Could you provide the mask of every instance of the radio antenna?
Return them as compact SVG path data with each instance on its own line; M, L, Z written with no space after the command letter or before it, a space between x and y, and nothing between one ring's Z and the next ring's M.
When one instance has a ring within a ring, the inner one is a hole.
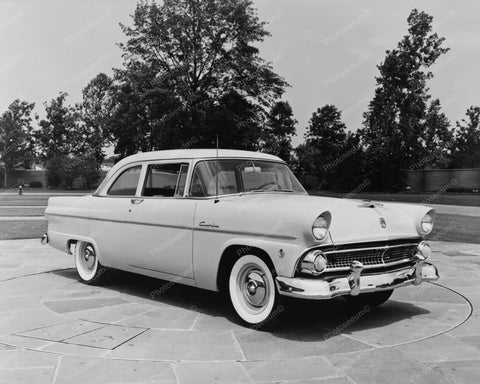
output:
M218 203L219 202L218 195L218 177L219 169L218 165L219 155L219 140L218 135L217 133L216 140L216 196L214 202L214 203Z

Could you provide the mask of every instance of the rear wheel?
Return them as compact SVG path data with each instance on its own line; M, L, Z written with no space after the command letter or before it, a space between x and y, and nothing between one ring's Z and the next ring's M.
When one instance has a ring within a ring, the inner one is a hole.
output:
M232 304L237 314L243 322L255 329L270 329L277 321L284 308L281 304L281 299L276 289L273 275L266 263L260 257L253 255L245 255L237 260L230 271L229 282L229 296Z
M96 285L102 282L108 269L100 264L95 247L89 242L80 241L76 244L75 249L74 256L77 272L83 282L90 285Z
M373 308L381 305L387 301L391 296L394 290L387 290L383 291L359 294L358 296L344 296L348 302L358 307L368 306Z

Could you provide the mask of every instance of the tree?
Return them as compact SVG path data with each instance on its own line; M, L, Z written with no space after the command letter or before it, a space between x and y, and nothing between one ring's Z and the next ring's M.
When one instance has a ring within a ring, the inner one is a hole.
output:
M441 55L447 52L448 48L441 47L445 39L432 32L432 17L423 12L413 9L408 18L408 33L399 43L396 49L386 52L386 58L378 67L380 74L376 79L377 86L374 97L370 103L368 111L364 115L364 126L361 132L363 144L366 150L366 170L374 189L383 190L399 190L403 185L403 171L419 163L425 152L425 143L432 137L427 134L426 120L429 96L426 82L434 76L429 69ZM437 116L439 112L439 104L433 107Z
M362 164L361 157L362 152L359 143L359 139L357 135L347 131L346 125L341 121L341 112L333 105L326 105L314 112L307 128L305 147L301 147L297 149L300 165L306 172L312 171L320 179L320 188L328 188L342 190L348 189L356 186L358 181L362 175L361 168Z
M333 175L334 162L342 153L347 135L345 125L341 120L341 112L333 105L325 105L312 114L305 137L307 146L314 148L314 167L316 176L320 179L322 185L327 187L331 184Z
M36 133L37 143L37 150L40 156L44 161L47 171L47 182L49 186L71 188L75 180L80 177L84 179L84 187L91 188L99 178L99 170L103 156L102 148L103 140L96 128L85 121L83 114L84 110L81 105L70 106L66 104L67 93L60 93L58 97L45 104L46 118L39 120L39 129Z
M124 67L116 70L107 96L101 96L109 102L113 100L112 113L108 131L116 143L116 153L125 156L141 150L163 149L175 147L202 147L214 145L218 134L223 146L237 146L244 148L258 147L267 113L283 93L287 83L273 71L272 67L260 57L257 44L269 35L258 18L250 0L166 0L161 4L140 1L135 9L132 26L121 25L128 40L120 45L123 51ZM235 125L226 127L226 123Z
M88 85L82 90L82 113L85 123L93 129L107 142L111 141L111 134L110 129L112 122L112 109L114 106L112 91L113 81L109 76L103 73L100 73L90 81Z
M461 122L457 122L457 129L454 141L453 158L451 165L452 168L480 167L480 107L471 106L466 112L467 119L462 119Z
M35 104L15 99L9 106L6 112L4 112L0 118L0 160L4 169L4 179L3 183L5 188L7 187L8 172L16 168L28 168L34 158L33 149L32 131L33 131L31 114Z
M293 116L293 112L290 104L286 101L278 101L270 110L267 116L266 126L263 133L263 142L261 147L263 151L278 156L288 163L291 163L292 150L293 150L291 142L292 138L296 131L297 120Z
M446 116L441 110L441 105L439 99L434 99L430 104L426 113L424 127L425 125L424 146L424 153L421 161L416 164L412 168L420 169L439 168L446 168L449 164L451 160L451 152L453 144L453 133L449 119Z

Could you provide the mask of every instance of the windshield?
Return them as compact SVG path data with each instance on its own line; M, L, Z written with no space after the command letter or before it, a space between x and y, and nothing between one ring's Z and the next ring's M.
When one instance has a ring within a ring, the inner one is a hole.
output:
M269 161L246 160L239 159L237 160L207 160L198 162L195 168L191 184L190 195L194 197L205 197L217 195L217 187L218 189L218 195L233 194L243 192L274 192L297 193L307 194L300 183L295 177L286 164ZM218 186L216 181L218 176Z

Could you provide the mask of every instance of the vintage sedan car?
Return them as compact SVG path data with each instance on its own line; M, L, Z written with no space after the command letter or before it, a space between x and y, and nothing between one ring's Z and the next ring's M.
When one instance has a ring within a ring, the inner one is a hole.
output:
M232 150L199 149L195 150L173 150L142 153L125 158L111 169L94 194L80 197L51 197L45 214L48 221L48 233L41 239L55 248L74 255L78 276L87 284L99 284L110 267L210 290L227 292L235 311L244 322L258 328L269 325L281 312L281 300L286 296L308 299L330 299L342 295L357 304L379 305L387 300L395 288L439 279L437 268L427 261L432 251L423 237L432 232L435 211L425 206L309 196L285 163L278 157L261 153Z

